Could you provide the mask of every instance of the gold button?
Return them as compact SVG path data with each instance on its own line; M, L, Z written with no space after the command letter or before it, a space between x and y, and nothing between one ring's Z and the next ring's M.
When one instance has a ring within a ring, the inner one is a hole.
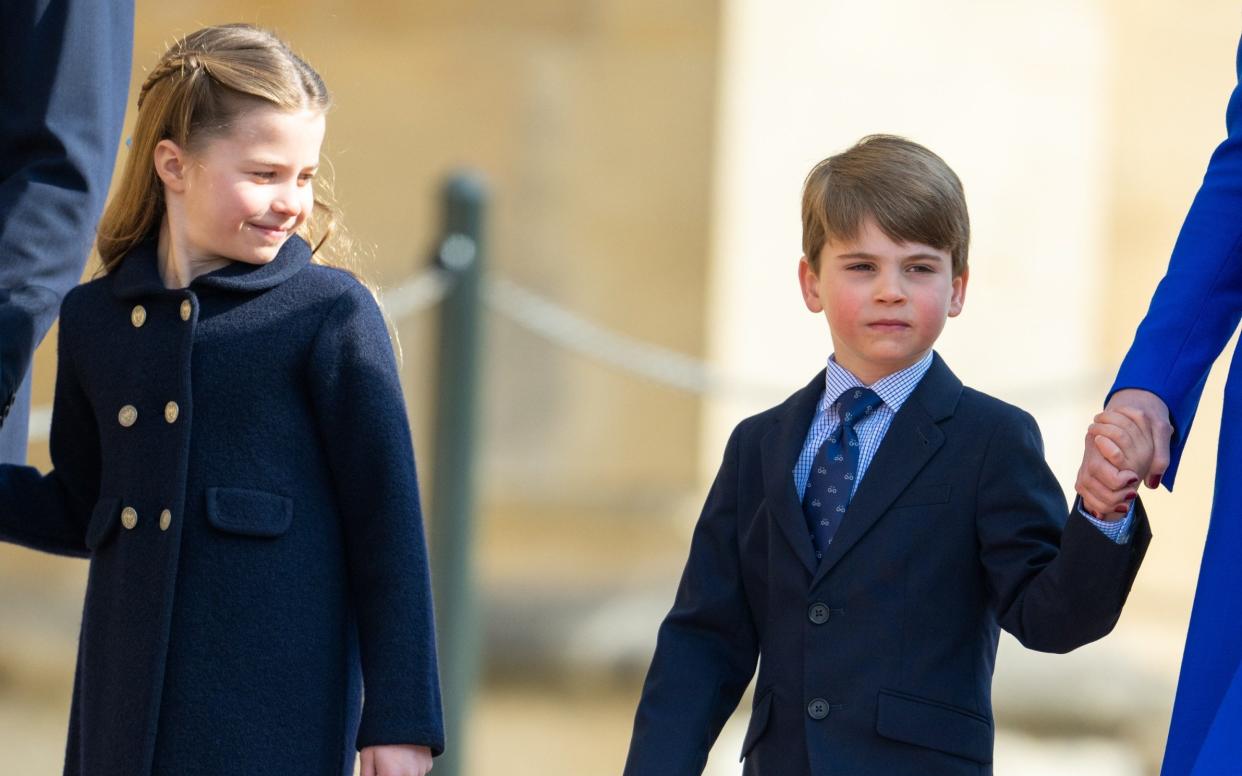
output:
M123 526L127 529L133 529L137 523L137 515L136 510L131 507L127 507L122 510L121 517Z
M136 328L143 326L146 321L147 315L146 311L143 305L135 305L131 312L131 319L132 325Z
M161 512L160 517L159 524L161 531L167 531L171 523L171 514L170 510L166 509Z
M170 424L175 422L179 415L179 406L175 401L171 401L166 404L164 414L165 420Z
M127 428L133 426L137 418L137 411L135 407L127 404L121 408L118 414L118 420L120 425Z
M182 301L180 308L180 315L183 321L187 321L190 319L192 311L192 304L188 299Z

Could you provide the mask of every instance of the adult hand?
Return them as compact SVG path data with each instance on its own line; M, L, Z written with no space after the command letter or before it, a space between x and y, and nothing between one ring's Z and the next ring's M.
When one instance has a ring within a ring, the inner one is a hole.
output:
M383 745L362 748L360 755L361 776L425 776L433 767L432 755L428 746L404 745Z
M1157 487L1169 463L1169 446L1173 429L1169 422L1167 405L1153 393L1139 389L1125 389L1115 393L1110 399L1106 408L1117 426L1123 427L1136 446L1126 451L1115 436L1089 431L1075 489L1082 498L1085 508L1101 517L1116 511L1124 512L1133 488L1141 478L1152 488ZM1127 451L1137 460L1126 458ZM1116 420L1121 415L1129 422ZM1146 459L1150 449L1150 464ZM1131 464L1135 469L1126 469Z

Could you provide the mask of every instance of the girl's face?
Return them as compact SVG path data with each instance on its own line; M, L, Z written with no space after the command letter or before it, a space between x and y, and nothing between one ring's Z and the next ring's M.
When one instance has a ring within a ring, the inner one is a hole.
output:
M309 110L291 111L266 106L253 108L242 113L228 133L207 140L203 147L185 155L179 208L169 208L170 216L179 212L183 224L171 224L184 235L183 249L191 260L228 259L262 265L273 259L285 241L301 227L312 211L314 200L312 181L317 171L325 127L324 113Z

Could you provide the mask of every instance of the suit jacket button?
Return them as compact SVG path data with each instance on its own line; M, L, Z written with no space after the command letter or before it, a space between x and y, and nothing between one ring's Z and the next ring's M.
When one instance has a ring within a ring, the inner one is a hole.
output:
M127 529L133 529L137 523L137 515L136 510L131 507L127 507L122 510L121 517L122 525Z
M118 414L118 421L120 425L127 428L133 426L137 418L137 409L132 405L127 404L122 407Z
M828 606L818 602L813 604L809 607L808 614L809 620L814 624L821 625L827 622L830 616L830 611Z
M165 509L160 513L159 526L161 531L167 531L171 524L171 510Z
M821 698L814 698L807 706L808 715L815 720L821 720L827 717L829 713L829 705L827 701Z
M136 328L143 326L147 318L147 313L143 305L137 305L132 308L131 315L131 323Z
M171 401L166 404L164 415L166 422L170 424L174 423L177 419L179 415L179 406L175 401Z
M192 303L187 299L182 301L180 308L180 316L183 321L189 321L192 311Z

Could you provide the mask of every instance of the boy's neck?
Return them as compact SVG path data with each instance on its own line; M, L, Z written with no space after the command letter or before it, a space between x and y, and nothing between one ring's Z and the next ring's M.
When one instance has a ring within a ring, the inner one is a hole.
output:
M187 248L187 240L173 228L166 213L161 224L157 247L158 268L165 288L172 289L182 289L187 287L199 276L228 265L231 260L220 257L195 258Z
M891 364L878 364L871 362L842 361L838 354L834 352L831 358L839 367L854 376L865 387L869 387L881 380L911 367L923 360L932 350L925 351L909 362L895 366Z

